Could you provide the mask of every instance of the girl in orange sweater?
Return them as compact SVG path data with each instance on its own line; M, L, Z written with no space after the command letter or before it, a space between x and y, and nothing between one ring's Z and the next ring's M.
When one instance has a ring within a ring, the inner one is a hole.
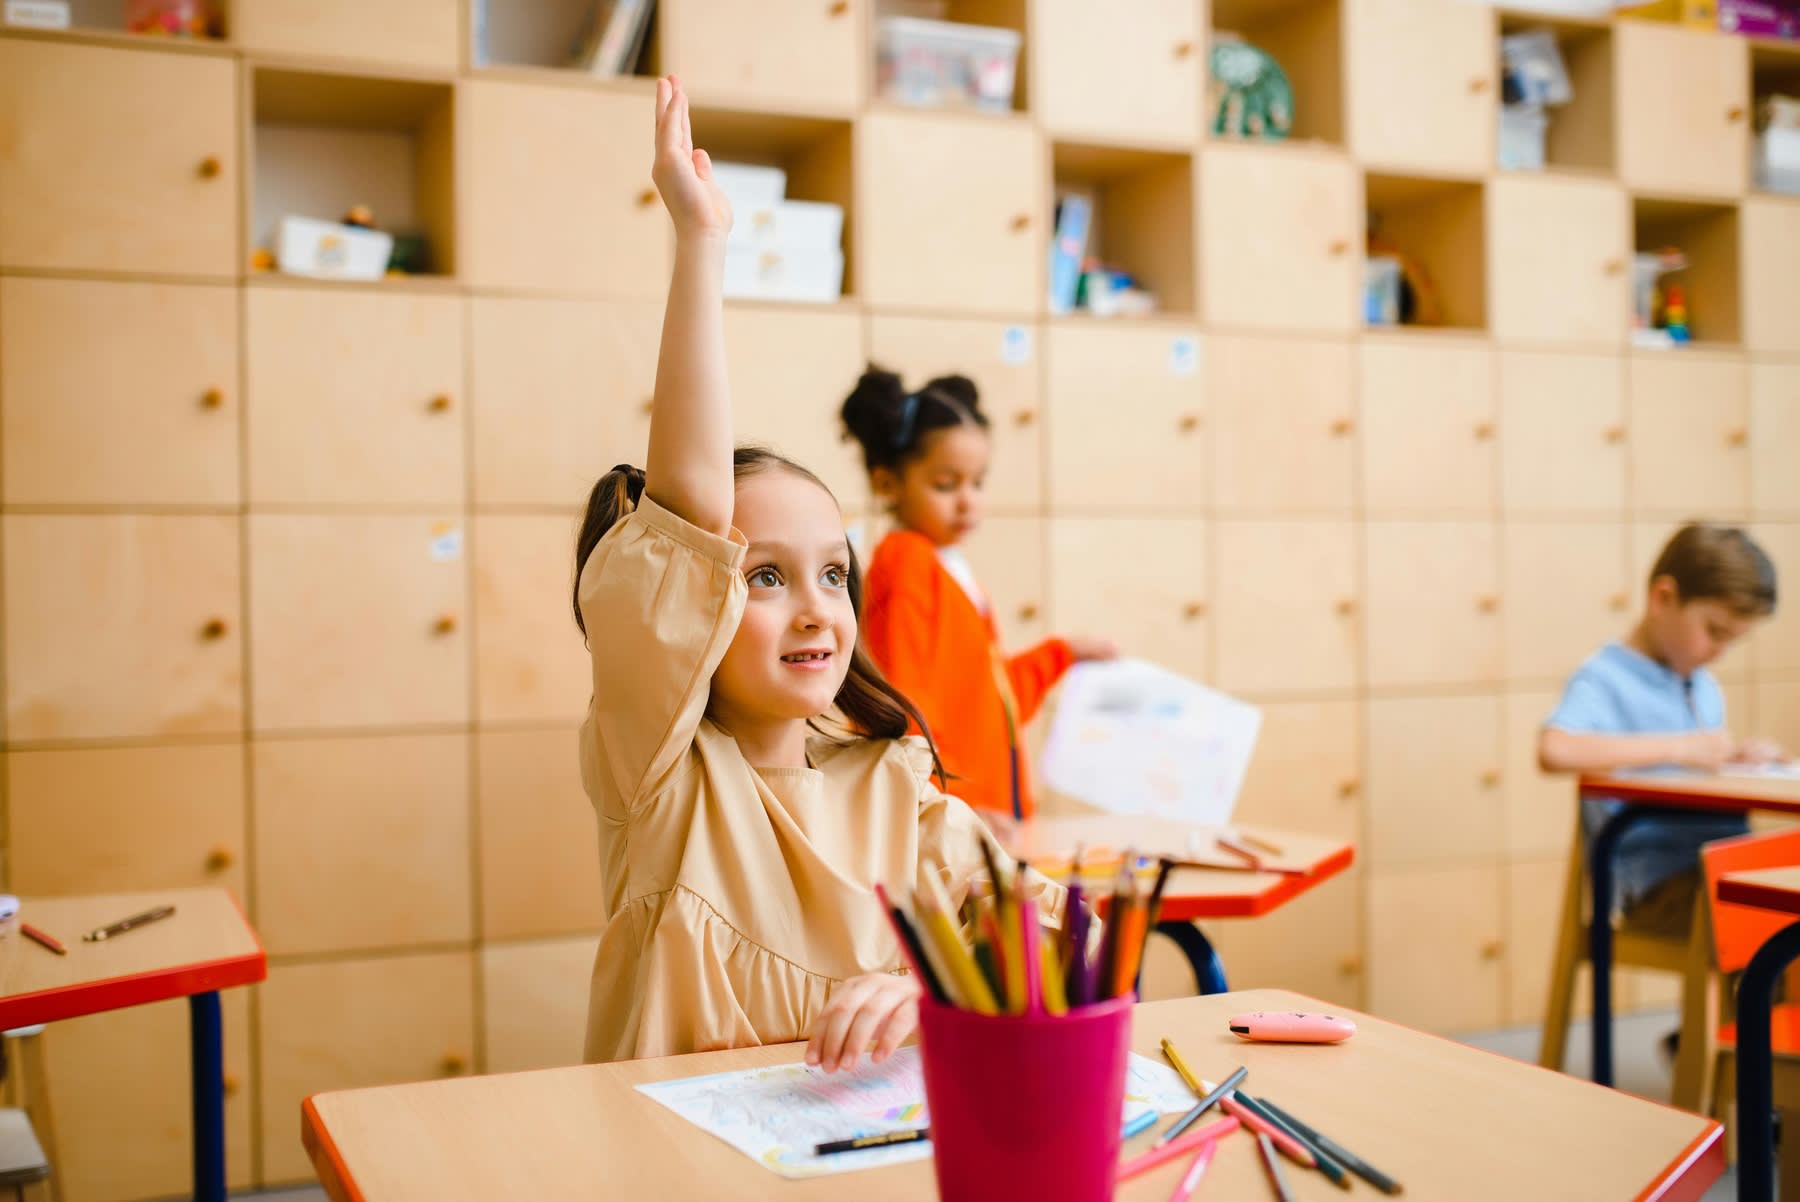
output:
M878 546L868 570L863 626L864 645L891 681L916 704L928 722L955 793L986 818L1024 819L1034 812L1022 731L1068 666L1080 660L1113 658L1117 649L1104 639L1053 638L1009 658L1001 651L991 603L958 546L978 528L986 506L983 491L992 447L974 383L963 376L944 376L909 392L894 373L870 367L841 407L846 436L860 443L872 487L897 524Z

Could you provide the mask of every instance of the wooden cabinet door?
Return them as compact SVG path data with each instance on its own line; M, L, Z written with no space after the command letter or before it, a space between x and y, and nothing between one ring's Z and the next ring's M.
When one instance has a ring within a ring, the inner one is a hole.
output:
M1038 329L1034 325L982 319L953 320L874 314L869 319L869 359L877 365L900 374L909 388L944 374L966 374L977 384L982 412L988 417L991 455L985 490L988 503L999 511L1038 510L1043 501L1042 464L1046 424L1041 398Z
M400 516L321 516L261 514L250 517L250 608L256 636L251 649L253 723L258 731L350 729L467 722L470 716L466 573L461 519Z
M1500 864L1488 862L1371 875L1368 903L1369 974L1365 1001L1371 1013L1413 1028L1438 1033L1490 1030L1501 1021L1506 962Z
M271 956L313 955L450 943L471 938L469 736L448 734L259 741L252 746L257 929Z
M1503 596L1500 587L1500 546L1497 526L1482 522L1373 522L1366 523L1367 655L1368 684L1374 688L1483 683L1498 680L1501 670Z
M1498 465L1493 354L1484 343L1440 338L1383 337L1364 340L1359 349L1359 397L1364 503L1370 516L1397 517L1485 516L1493 511L1497 498Z
M302 1100L318 1092L466 1075L474 1070L474 964L469 952L445 952L376 959L349 959L273 966L259 991L260 1135L264 1184L270 1186L314 1180L311 1162L294 1129Z
M602 926L604 898L599 872L594 811L581 785L574 727L547 730L482 730L477 736L477 804L481 932L489 940L596 931Z
M1631 355L1629 370L1631 508L1639 515L1682 519L1700 516L1716 519L1742 519L1750 506L1748 368L1742 356L1683 351L1677 354L1646 352Z
M829 487L846 513L868 509L869 488L861 457L854 444L843 440L839 409L867 365L861 316L847 308L736 304L727 307L725 319L726 350L737 440L770 446L813 472Z
M1630 20L1615 24L1615 102L1618 173L1628 187L1639 190L1730 196L1740 195L1746 187L1749 149L1748 110L1750 99L1749 61L1744 41L1736 36L1656 22Z
M1362 781L1363 713L1358 703L1353 700L1271 702L1261 706L1263 717L1256 748L1233 817L1252 827L1260 825L1355 841L1362 837L1363 790Z
M59 895L217 886L245 900L246 806L243 748L239 743L16 752L7 757L9 885L21 895Z
M206 506L234 507L239 503L238 296L233 287L8 277L0 280L0 407L0 475L7 505Z
M662 300L672 267L673 228L649 178L654 97L648 92L549 87L482 79L461 84L459 117L468 168L460 174L466 282L480 289L565 291L628 299Z
M868 52L862 37L868 8L861 0L766 0L757 4L717 4L686 0L674 0L661 8L662 70L680 76L701 103L747 108L774 107L810 113L851 114L862 101Z
M1368 866L1376 872L1494 856L1503 829L1501 801L1505 752L1498 743L1505 726L1498 695L1380 697L1368 701Z
M1288 989L1344 1007L1362 1009L1364 1002L1364 936L1361 899L1364 888L1362 874L1353 870L1321 884L1273 912L1247 922L1231 921L1219 923L1214 943L1227 967L1229 983L1234 990L1264 987Z
M1794 679L1800 672L1800 613L1785 604L1750 637L1750 657L1759 676L1765 678ZM1777 566L1778 572L1789 564L1800 563L1800 523L1787 521L1778 523L1760 523L1752 529L1752 535ZM1740 674L1745 656L1737 644L1722 660L1728 679L1735 668ZM1641 547L1647 556L1655 555L1649 539ZM1650 529L1644 533L1655 535L1665 532ZM1641 559L1647 574L1649 563Z
M1500 437L1502 507L1509 517L1618 517L1625 509L1627 440L1624 361L1618 355L1503 350L1498 353L1499 409L1506 419Z
M244 48L257 53L319 57L454 72L461 61L461 33L459 7L455 0L386 0L373 6L356 0L235 0L231 16L233 38Z
M1362 278L1360 188L1353 165L1338 151L1214 142L1200 154L1198 204L1200 291L1206 321L1223 327L1333 333L1349 332L1359 325Z
M1057 628L1064 633L1110 637L1124 654L1146 658L1193 680L1209 679L1206 524L1200 520L1164 518L1060 518L1051 520L1051 598Z
M1750 432L1752 508L1759 519L1777 517L1791 519L1800 516L1800 471L1794 470L1794 451L1800 444L1800 363L1754 360L1749 367L1751 413Z
M1487 268L1491 300L1490 327L1497 339L1618 347L1626 343L1630 322L1631 211L1626 191L1609 181L1503 174L1487 184Z
M235 733L243 724L239 519L229 516L9 514L4 521L6 731L11 740L95 739Z
M1560 686L1509 690L1503 698L1504 718L1504 854L1511 857L1560 857L1566 854L1571 843L1576 807L1576 784L1574 776L1542 772L1537 761L1538 735L1561 699L1562 690Z
M463 302L453 296L283 287L252 287L247 296L248 430L248 489L253 506L461 506L464 494L463 416L464 390Z
M996 517L988 519L962 545L978 579L988 593L1001 634L1002 647L1009 653L1021 652L1052 634L1045 543L1047 535L1043 519L1019 517Z
M0 39L0 267L146 273L233 278L238 272L239 124L236 63L225 56L161 53L24 39Z
M506 1073L582 1064L587 1026L587 1005L598 940L590 935L514 943L490 943L482 946L481 959L485 1068L488 1073Z
M1561 856L1509 861L1503 867L1506 893L1504 942L1507 950L1507 977L1504 1020L1509 1025L1541 1025L1559 938L1567 863ZM1592 997L1584 969L1575 991L1575 1012L1578 1017L1592 1012L1586 999Z
M470 301L473 492L476 505L572 508L581 505L599 477L618 463L645 464L662 314L660 304L649 302L587 302L477 296Z
M1494 15L1481 7L1422 0L1347 0L1345 7L1346 84L1349 115L1349 145L1356 159L1379 168L1467 174L1485 174L1493 165L1497 126L1498 56Z
M1046 149L1038 129L1022 121L880 109L859 120L856 142L862 259L858 272L863 299L879 308L954 310L1016 317L1040 312L1045 302L1044 269L1050 218L1045 210Z
M1627 531L1620 522L1546 523L1508 522L1504 529L1504 574L1502 618L1506 636L1505 675L1509 681L1559 682L1599 646L1623 634L1631 620L1636 591L1627 576Z
M589 658L572 618L570 587L576 573L574 549L579 523L570 516L490 515L475 518L473 543L477 720L481 722L578 722L586 711L593 684Z
M1199 337L1191 327L1155 324L1109 325L1073 321L1050 326L1046 339L1050 501L1055 509L1146 509L1169 513L1194 512L1204 508L1206 458Z
M179 998L52 1023L43 1034L45 1071L52 1091L57 1187L64 1202L110 1202L117 1199L191 1196L193 1185L193 1142L190 1106L183 1104L191 1074L188 1004ZM249 1191L255 1182L250 989L228 989L220 994L224 1043L226 1169L229 1189ZM281 1136L299 1148L291 1114Z
M1353 688L1359 681L1360 609L1355 531L1351 523L1339 521L1230 521L1214 523L1215 561L1221 566L1213 589L1217 635L1214 681L1219 688L1236 693L1272 694Z
M1186 148L1198 139L1204 68L1199 6L1191 0L1153 0L1133 6L1128 20L1105 7L1080 0L1039 0L1030 7L1031 79L1036 83L1032 106L1045 128L1060 138L1163 143ZM1096 63L1131 64L1125 74L1094 69Z
M1205 387L1213 444L1213 503L1221 515L1348 516L1356 504L1355 479L1356 436L1353 345L1347 340L1267 337L1252 335L1215 335L1205 345Z
M1800 199L1756 197L1745 200L1739 212L1740 223L1744 342L1750 351L1792 355L1800 354L1800 322L1794 319L1800 311Z

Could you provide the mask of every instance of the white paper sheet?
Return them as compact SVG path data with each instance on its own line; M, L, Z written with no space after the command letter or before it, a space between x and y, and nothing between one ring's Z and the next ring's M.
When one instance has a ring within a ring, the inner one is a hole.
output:
M1161 817L1221 826L1229 821L1260 730L1261 710L1140 659L1080 663L1067 674L1043 760L1041 778L1057 791L1113 813Z
M1720 771L1720 776L1756 779L1772 779L1791 780L1800 779L1800 761L1790 761L1782 763L1775 763L1755 765L1749 764L1727 764Z
M832 1074L799 1064L740 1071L636 1086L638 1090L782 1176L796 1179L924 1159L932 1152L928 1141L821 1156L812 1151L819 1143L929 1125L921 1063L916 1045L899 1049L885 1064ZM1147 1111L1176 1114L1192 1107L1195 1098L1170 1068L1134 1053L1129 1060L1123 1123Z

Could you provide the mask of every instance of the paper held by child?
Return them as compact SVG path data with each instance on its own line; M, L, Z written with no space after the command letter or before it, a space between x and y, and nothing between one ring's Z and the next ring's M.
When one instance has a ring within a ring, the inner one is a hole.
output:
M903 1047L884 1063L831 1074L800 1063L637 1085L637 1089L785 1178L800 1178L863 1169L922 1159L932 1154L929 1141L824 1155L814 1153L820 1143L926 1126L929 1120L919 1048ZM1190 1108L1194 1099L1174 1070L1134 1053L1130 1058L1122 1123L1147 1113L1177 1114Z
M1139 659L1079 663L1066 677L1042 763L1042 779L1059 792L1112 813L1164 817L1199 824L1221 825L1228 823L1260 730L1260 710Z

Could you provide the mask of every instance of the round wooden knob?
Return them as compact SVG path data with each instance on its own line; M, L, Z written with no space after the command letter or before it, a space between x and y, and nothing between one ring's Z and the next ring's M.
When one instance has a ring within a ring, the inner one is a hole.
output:
M1339 437L1349 436L1354 430L1354 423L1352 419L1347 417L1341 417L1333 421L1330 428L1333 435Z
M654 187L647 187L640 191L636 198L636 202L639 207L648 207L654 204L657 198L657 193Z
M1615 257L1606 260L1603 266L1604 273L1608 276L1617 276L1623 274L1626 265L1623 259Z
M1629 607L1630 601L1629 596L1623 592L1619 592L1612 595L1608 600L1609 608L1615 612L1624 612Z
M1484 594L1477 597L1476 604L1478 611L1484 614L1491 614L1497 611L1499 607L1499 600L1496 596L1489 594Z
M1179 60L1186 59L1194 53L1194 45L1191 41L1183 40L1174 44L1173 51L1174 57Z
M1039 607L1036 603L1027 602L1020 605L1018 612L1019 620L1028 622L1035 620L1039 614Z
M1190 601L1183 606L1182 613L1184 618L1188 620L1197 620L1205 615L1206 609L1204 602L1198 601Z
M1183 432L1192 432L1200 428L1203 419L1197 414L1183 414L1178 421L1178 428Z
M220 409L224 403L224 394L219 388L209 388L201 395L199 403L202 408L210 410Z
M1029 229L1032 223L1030 215L1026 213L1018 213L1013 216L1010 222L1010 229L1016 233L1023 232Z
M1502 775L1498 769L1489 769L1482 772L1479 779L1482 786L1490 789L1496 787L1501 783Z
M647 417L652 415L654 408L654 399L650 397L646 397L639 403L639 411L641 415Z
M201 160L197 166L197 173L200 178L209 180L217 178L222 173L222 164L216 156L207 156Z
M1357 796L1360 791L1360 781L1355 778L1347 778L1339 782L1338 789L1338 795L1341 800L1348 800Z
M1022 428L1031 426L1036 420L1035 410L1027 408L1016 411L1013 418L1015 425Z
M1617 445L1622 444L1626 438L1626 429L1621 425L1615 425L1607 428L1604 432L1604 439L1608 444Z
M235 1096L241 1089L241 1079L238 1075L231 1073L224 1073L221 1080L222 1090L226 1096Z
M224 637L228 632L228 624L224 619L216 617L207 621L201 628L201 637L209 641L215 641Z
M448 394L438 394L429 401L427 408L429 412L436 413L448 412L452 406L452 400Z
M1498 960L1504 953L1504 944L1502 940L1494 939L1484 943L1480 950L1481 959L1488 961Z
M433 628L434 632L439 635L447 635L455 632L458 628L458 621L454 614L443 614L435 622Z
M1350 245L1349 241L1345 239L1337 239L1330 242L1327 249L1329 255L1334 258L1341 258L1348 253Z
M1356 601L1352 598L1341 598L1334 604L1335 612L1341 616L1350 616L1356 612Z
M1739 448L1746 446L1748 441L1748 431L1739 427L1728 432L1726 436L1726 443L1728 447Z
M466 1057L459 1053L452 1052L445 1054L440 1063L440 1071L443 1076L458 1076L464 1074L468 1069Z
M1479 441L1491 440L1495 433L1495 425L1491 422L1480 422L1474 428L1474 437Z
M234 862L234 857L232 851L226 847L220 846L212 849L206 857L205 866L207 872L216 874L229 868Z
M1487 91L1491 85L1491 80L1486 77L1476 77L1469 80L1468 89L1471 95L1479 95Z
M1728 108L1726 112L1726 119L1728 123L1741 123L1746 117L1746 109L1742 106L1735 105Z
M1337 965L1340 975L1349 976L1357 976L1363 971L1363 962L1361 957L1351 953L1340 958Z
M828 12L831 17L841 17L845 15L849 12L850 6L847 0L837 0L829 6Z

